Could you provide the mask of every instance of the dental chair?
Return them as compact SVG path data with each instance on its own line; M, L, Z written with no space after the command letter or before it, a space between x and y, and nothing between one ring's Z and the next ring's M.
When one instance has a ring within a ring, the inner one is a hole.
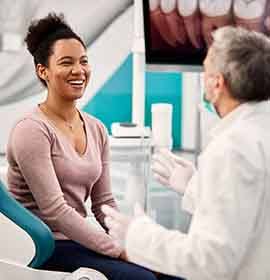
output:
M0 280L108 280L105 276L99 272L88 268L81 268L72 273L38 270L38 267L42 265L51 255L54 249L54 239L50 230L47 225L16 201L8 192L2 181L0 179Z

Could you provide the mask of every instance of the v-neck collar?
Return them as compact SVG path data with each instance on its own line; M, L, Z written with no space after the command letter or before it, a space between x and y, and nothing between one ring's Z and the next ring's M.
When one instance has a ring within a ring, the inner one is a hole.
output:
M40 104L38 104L37 107L37 111L42 117L42 119L46 121L53 129L56 135L60 135L58 136L65 139L65 140L71 148L75 153L77 155L82 158L87 154L89 146L89 133L85 118L83 114L80 110L77 109L80 117L83 122L86 140L86 145L83 153L82 154L77 151L65 133L60 130L53 122L53 121L48 118L43 112L40 108Z

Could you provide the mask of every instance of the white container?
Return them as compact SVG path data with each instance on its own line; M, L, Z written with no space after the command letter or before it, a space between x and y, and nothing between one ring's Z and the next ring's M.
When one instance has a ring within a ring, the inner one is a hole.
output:
M172 104L164 103L157 103L152 105L151 109L152 115L152 133L153 145L157 148L166 148L171 149L172 147L172 108L173 110Z

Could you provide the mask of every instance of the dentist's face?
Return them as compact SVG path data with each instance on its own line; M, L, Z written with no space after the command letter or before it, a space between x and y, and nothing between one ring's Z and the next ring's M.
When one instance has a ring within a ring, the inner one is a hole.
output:
M213 52L211 48L210 48L208 52L207 56L204 62L204 100L208 102L214 112L220 117L222 117L219 108L221 108L223 102L223 106L224 104L224 98L225 86L225 82L223 74L222 74L215 69L213 60L212 59Z
M217 98L216 94L217 80L217 76L213 68L213 64L211 60L211 48L210 48L206 57L204 61L204 90L205 94L204 98L209 102L210 102L214 105L215 102Z

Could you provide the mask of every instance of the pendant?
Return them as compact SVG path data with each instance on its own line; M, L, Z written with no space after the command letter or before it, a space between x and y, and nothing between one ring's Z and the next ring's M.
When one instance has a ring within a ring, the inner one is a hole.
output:
M73 125L69 123L66 123L66 124L70 130L73 130Z

